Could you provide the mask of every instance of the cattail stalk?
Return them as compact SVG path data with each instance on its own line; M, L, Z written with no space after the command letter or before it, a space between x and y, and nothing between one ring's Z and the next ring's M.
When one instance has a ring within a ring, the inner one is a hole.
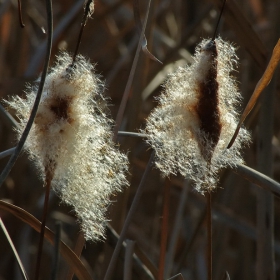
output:
M36 266L35 275L35 279L39 279L40 270L42 254L44 241L45 228L47 217L48 210L49 198L51 187L51 183L53 176L54 175L50 172L46 175L45 186L46 190L45 191L45 197L44 204L43 215L41 225L40 236L37 254Z
M226 149L227 144L234 132L238 118L237 106L241 98L236 86L236 82L230 73L236 68L237 58L234 47L220 38L214 40L203 40L196 49L193 64L179 69L170 75L164 86L164 91L159 98L159 106L154 109L148 118L146 128L143 132L147 134L148 142L156 151L156 165L161 171L164 176L180 173L194 182L196 190L201 192L210 191L217 187L218 170L227 166L233 167L243 162L240 151L243 146L249 142L250 138L248 132L242 128L235 144L231 149Z
M112 126L113 122L107 115L107 99L102 95L103 85L98 75L94 73L94 66L81 55L77 55L74 65L72 63L72 57L65 53L61 53L57 58L57 63L48 74L42 97L34 123L24 148L29 154L30 158L37 166L41 176L48 188L51 183L52 188L61 198L63 202L73 207L84 232L86 240L96 240L104 237L104 228L106 220L105 213L111 196L128 184L126 176L128 162L126 155L119 152L112 140ZM36 84L28 88L25 100L17 96L5 102L15 110L20 121L20 125L17 131L19 138L30 113L32 104L35 98Z

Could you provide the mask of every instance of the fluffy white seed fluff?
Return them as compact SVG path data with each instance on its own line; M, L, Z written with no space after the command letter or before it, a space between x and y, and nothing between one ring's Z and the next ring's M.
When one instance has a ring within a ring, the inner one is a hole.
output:
M241 130L234 144L230 149L226 149L229 142L236 128L238 120L238 113L236 109L241 97L237 89L235 80L231 75L237 64L237 58L234 47L220 38L215 40L218 54L217 59L217 81L219 86L218 95L218 106L220 114L221 131L219 139L212 156L210 163L206 161L201 152L198 143L204 143L206 149L211 148L212 143L207 142L204 133L199 129L200 122L194 109L198 101L199 96L198 91L198 83L205 79L205 75L209 68L209 55L202 50L210 40L204 40L197 46L194 58L194 63L190 66L181 67L174 73L169 76L164 86L164 91L159 98L159 106L154 109L148 118L146 127L144 131L148 136L148 143L152 146L156 153L156 165L162 172L165 177L178 172L194 181L196 189L201 192L213 190L217 185L217 172L222 168L229 166L233 167L238 163L243 162L240 152L241 147L250 141L249 133L243 127Z
M57 58L56 64L47 76L42 97L36 117L24 148L39 168L43 177L47 176L47 172L53 172L52 186L64 202L73 206L85 235L86 240L95 240L103 237L104 231L105 213L111 195L119 191L128 184L125 177L128 167L128 161L126 156L117 150L113 143L111 130L112 122L103 111L107 108L106 101L100 92L103 88L98 76L94 74L94 66L81 56L77 56L75 64L71 67L72 59L67 53L61 53ZM20 121L20 128L17 133L19 138L29 117L37 91L37 84L27 90L26 100L17 96L6 103L15 110Z

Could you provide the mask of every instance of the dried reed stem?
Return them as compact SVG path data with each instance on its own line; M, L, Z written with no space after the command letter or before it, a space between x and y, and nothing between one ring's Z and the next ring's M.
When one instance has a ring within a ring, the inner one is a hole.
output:
M73 251L79 258L81 255L82 251L85 244L85 241L83 232L79 232L78 237L76 241L75 247ZM67 274L65 278L66 280L70 280L72 279L74 275L74 271L72 267L69 267Z
M18 0L18 13L20 25L23 29L25 26L25 24L23 22L22 15L22 11L21 0Z
M212 205L211 192L209 192L206 194L207 202L207 242L207 262L208 270L207 272L208 276L208 280L212 280Z
M51 186L51 183L53 176L52 172L46 172L45 189L46 187L44 204L43 215L42 220L40 233L40 237L37 255L36 269L35 274L35 280L39 279L40 269L42 255L44 239L45 229L46 222L48 210L49 198Z
M113 139L115 143L116 142L119 128L120 128L124 113L127 103L132 84L136 69L136 68L138 61L143 40L144 36L144 34L147 23L149 12L151 0L149 0L148 4L145 18L142 29L137 48L133 62L129 76L125 89L121 102L117 115L116 120L116 122L114 130L114 135Z
M161 237L160 256L158 274L158 280L163 280L164 278L164 274L165 260L167 243L168 233L168 218L170 203L170 183L169 179L166 179L166 182L164 187L163 206L163 217L161 231Z
M144 190L145 182L151 169L155 153L153 152L150 157L149 161L147 165L144 173L141 180L129 211L128 213L120 235L116 246L111 259L105 275L104 280L110 280L112 277L115 267L122 245L122 244L125 239L128 228L132 220L133 216L135 213L141 197Z
M44 86L48 68L51 52L52 45L53 27L52 0L46 0L46 4L48 33L47 51L46 52L44 67L38 89L37 95L28 121L20 139L16 148L13 154L10 158L7 164L2 172L0 176L0 187L7 177L16 161L22 149L30 131L32 125L34 121L39 105Z

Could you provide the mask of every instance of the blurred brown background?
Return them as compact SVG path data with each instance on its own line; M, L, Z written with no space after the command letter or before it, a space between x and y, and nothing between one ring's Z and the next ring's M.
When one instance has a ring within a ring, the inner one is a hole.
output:
M231 279L262 279L262 266L270 267L272 279L280 279L279 263L280 249L280 201L227 169L222 171L219 188L213 195L213 279L221 279L227 270ZM156 104L154 99L161 91L161 84L169 73L178 66L191 62L195 46L204 38L212 37L221 4L221 0L152 0L146 32L149 50L162 61L163 65L150 60L141 52L121 130L136 132L145 125L145 119ZM129 74L139 38L135 26L132 0L95 0L95 11L85 28L79 52L96 64L96 70L106 82L106 94L111 100L111 115L115 119ZM220 26L219 33L223 39L230 41L238 48L239 64L238 79L243 98L241 112L263 72L280 33L280 2L276 0L228 0ZM46 18L44 1L26 0L21 3L25 28L21 29L18 19L17 1L0 0L0 87L1 99L13 95L24 95L25 84L34 81L40 73L44 61ZM168 240L165 270L167 279L179 273L186 279L203 280L207 277L206 245L205 198L193 190L191 184L179 176L170 178L170 202ZM159 259L164 185L169 181L162 179L158 170L153 168L146 182L145 192L129 230L128 238L136 241L138 263L134 262L132 279L154 279L152 275L156 275ZM280 181L280 152L279 139L280 135L279 88L279 70L265 93L265 97L256 106L246 121L246 126L251 130L253 142L244 152L247 165ZM0 197L26 210L41 220L44 190L32 164L23 153L0 191ZM118 140L122 150L128 153L130 164L130 178L131 186L114 199L108 213L112 227L119 233L132 200L149 158L151 151L142 139L120 136ZM83 0L70 1L59 0L53 1L54 33L52 61L60 49L74 52L83 13ZM39 234L6 212L0 210L0 216L8 230L29 275L33 275ZM73 249L80 230L71 209L60 204L59 198L52 194L47 225L54 231L56 220L62 221L62 239ZM86 245L82 257L94 279L103 279L115 242L109 230L107 241ZM4 237L0 232L0 279L22 279L13 254ZM12 147L16 142L11 123L1 111L0 116L0 152ZM45 246L42 279L49 279L53 260L53 249L47 242ZM123 252L113 279L123 279ZM62 259L59 264L59 279L64 279L69 267ZM262 235L261 223L263 212L269 222L266 235ZM140 2L141 13L143 18L148 1ZM267 253L259 254L259 247L269 248ZM271 266L272 255L275 256L275 268ZM0 163L1 170L7 161L6 157ZM270 232L275 232L274 242ZM264 244L272 240L269 245Z

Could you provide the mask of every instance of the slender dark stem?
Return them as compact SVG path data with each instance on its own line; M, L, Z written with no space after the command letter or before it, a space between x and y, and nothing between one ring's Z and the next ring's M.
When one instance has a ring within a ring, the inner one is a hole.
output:
M189 188L189 181L185 180L182 191L181 191L179 204L177 209L174 223L171 229L170 236L165 263L165 273L164 275L165 279L170 277L171 276L171 272L174 267L174 257L176 249L176 245L178 240L179 234L181 230L183 217L183 213L185 208L185 204L187 200ZM178 263L177 260L176 263Z
M75 62L75 61L78 51L81 41L81 39L83 32L85 26L88 18L91 13L91 5L93 0L88 0L86 4L84 13L79 34L77 43L75 51L73 57L72 66Z
M83 263L69 247L62 241L60 241L60 245L61 249L60 251L61 255L67 264L73 267L76 275L78 279L88 280L92 280L91 274L89 273L87 269ZM40 221L36 219L33 215L23 209L12 204L6 202L0 199L0 208L12 214L12 215L31 227L36 231L40 233ZM48 227L46 227L45 234L45 238L50 244L54 245L55 235Z
M141 32L143 27L142 26L142 22L141 22L139 4L139 0L134 0L133 3L133 7L135 23L139 34L139 36L141 36ZM147 40L145 34L144 32L144 34L142 44L142 50L149 58L162 64L162 62L158 59L151 53L150 52L147 47Z
M22 13L21 0L18 0L18 13L20 25L23 29L25 26L24 22L23 24Z
M220 13L216 26L212 39L213 42L216 38L217 34L217 32L218 28L220 23L221 17L223 13L225 6L227 0L224 0L222 8L220 12Z
M144 21L142 29L137 48L133 62L129 76L125 89L121 102L117 115L116 120L116 124L114 130L114 135L113 139L115 143L116 142L119 128L120 128L124 113L127 103L132 84L136 69L136 68L138 61L141 47L144 36L144 34L147 23L149 12L151 0L149 0L147 9L146 14L145 21Z
M236 167L231 170L248 181L257 185L263 189L273 193L275 196L280 197L280 184L274 180L264 174L245 165L239 164Z
M135 244L135 241L130 240L126 240L125 260L124 267L124 280L129 280L133 279L132 276L133 260L133 256Z
M37 255L36 269L35 276L35 280L38 280L39 278L41 261L43 246L44 240L45 228L48 210L49 198L51 186L52 177L54 177L49 173L51 172L47 172L46 178L46 182L45 187L46 188L44 205L42 221L41 226L40 237Z
M128 213L123 227L121 233L114 251L105 275L104 280L108 280L111 279L115 268L116 263L118 259L122 244L125 239L127 231L132 219L135 212L137 208L144 189L146 179L151 169L154 156L154 152L153 152L146 167L146 168L141 180L129 211Z
M2 230L11 248L16 259L18 265L20 269L21 274L23 279L27 280L29 279L27 274L25 270L19 255L14 245L6 228L1 218L0 219L0 227ZM2 244L3 244L3 239L2 242L1 240Z
M16 161L22 149L27 138L35 118L40 101L45 81L47 74L48 67L51 53L52 43L53 27L52 4L51 0L46 0L46 5L48 24L47 22L48 28L48 40L47 49L44 66L40 82L37 95L31 112L30 117L25 128L16 148L13 154L2 172L0 176L0 187L7 177Z
M55 235L54 253L54 261L53 265L52 274L51 280L55 280L57 279L59 264L59 251L60 247L61 231L61 222L59 221L57 221L55 225L55 230L56 228Z
M83 232L81 232L78 234L78 238L77 238L74 250L74 253L79 257L80 257L85 243L84 235ZM72 267L69 267L68 273L66 275L65 280L70 280L72 279L74 275L74 271Z
M167 180L164 189L163 209L163 217L161 231L161 238L160 257L158 273L158 280L163 280L164 278L165 259L166 253L167 242L168 232L168 218L170 203L170 182L168 178Z
M207 240L208 238L207 247L207 255L208 273L208 280L212 280L212 206L211 193L210 191L206 194L207 200Z
M67 32L68 28L71 23L76 17L78 13L81 9L81 7L83 7L84 0L78 0L73 2L73 4L70 9L65 12L65 16L63 16L59 22L57 22L53 35L53 40L56 44L60 40L63 35L64 32ZM24 73L25 78L26 77L30 77L36 75L37 72L40 67L41 64L43 59L42 58L45 53L45 50L47 46L47 43L45 39L36 49L29 62L27 68Z
M148 258L140 249L135 246L135 251L133 255L132 254L133 262L133 269L139 270L139 272L142 271L143 275L143 279L152 280L154 280L157 272L157 270L152 263ZM107 221L106 224L106 229L107 227L106 238L109 246L115 247L119 239L119 235L117 233L113 228ZM121 256L119 257L122 257L122 252L125 252L127 244L124 241L122 245ZM65 278L69 280L71 279Z
M10 123L13 127L18 128L19 128L19 124L10 113L6 111L4 107L0 104L0 111L2 115L3 113L3 115Z
M178 266L177 264L174 270L177 271L181 270L183 266L183 264L187 257L194 243L202 226L204 221L207 214L207 206L201 213L197 223L189 240L188 243L182 253L178 262Z
M16 148L17 147L12 147L14 148L11 148L2 152L0 152L0 159L4 158L13 154Z

